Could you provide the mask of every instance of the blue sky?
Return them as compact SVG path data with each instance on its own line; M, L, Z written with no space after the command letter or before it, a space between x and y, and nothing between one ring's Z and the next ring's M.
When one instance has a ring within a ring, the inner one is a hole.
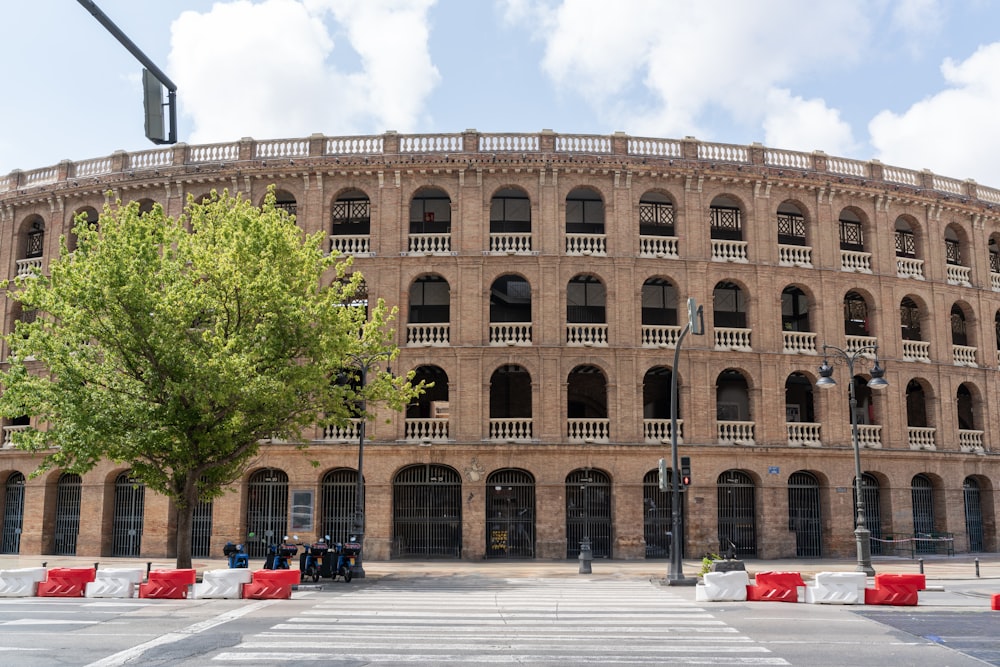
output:
M190 143L327 135L374 134L383 132L448 133L473 128L486 132L625 133L775 147L868 159L1000 187L1000 2L993 0L842 0L818 3L795 0L407 0L96 0L97 5L179 85L179 140ZM4 91L0 114L0 173L154 147L143 137L139 63L75 0L34 0L5 3L0 54Z

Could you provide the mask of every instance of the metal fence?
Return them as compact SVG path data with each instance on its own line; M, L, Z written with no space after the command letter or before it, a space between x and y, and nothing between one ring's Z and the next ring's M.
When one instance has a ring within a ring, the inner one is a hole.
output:
M210 546L212 534L213 501L200 501L194 510L192 518L192 539L191 544L193 557L204 558L210 557Z
M339 469L328 472L324 477L321 484L321 518L319 523L324 536L329 535L333 543L346 542L354 529L356 510L357 484L357 471L352 469Z
M659 470L651 470L645 474L643 481L643 502L645 557L649 559L670 558L670 543L673 526L672 515L672 491L660 491L659 486ZM681 535L678 542L683 557L686 539L685 518L685 493L681 493L680 517L681 521ZM672 469L667 469L668 479L671 479Z
M0 547L0 553L9 554L19 554L20 540L23 524L24 512L25 476L19 472L13 472L8 476L5 487L4 514L2 532L2 547Z
M288 478L286 473L278 469L269 468L258 471L251 476L248 482L247 523L247 550L250 558L265 558L268 545L277 544L282 540L287 530L288 504Z
M491 559L506 559L533 558L535 554L535 485L533 476L526 471L515 469L507 469L494 472L488 478L486 484L486 558Z
M56 503L55 514L54 555L60 555L75 556L80 520L82 478L76 473L63 473L57 483Z
M788 484L788 506L789 528L796 535L796 557L817 558L822 556L822 527L820 501L819 482L813 474L803 471L797 471L790 476Z
M127 472L123 472L117 478L115 483L113 527L112 556L119 557L136 557L140 555L144 518L144 485Z
M983 518L980 487L978 481L972 478L966 478L963 483L965 519L966 529L968 540L968 551L973 552L983 552L985 547Z
M883 534L881 521L880 488L878 481L874 476L864 472L861 479L862 495L864 501L865 525L870 534L871 548L871 555L881 555L884 550ZM857 504L857 489L852 485L853 491L852 495L855 509ZM857 519L856 512L854 512L854 525L857 526Z
M609 476L601 471L590 469L579 469L570 473L566 479L566 511L567 559L579 558L580 545L584 537L589 538L593 558L612 558L611 484Z
M461 478L458 472L452 468L442 465L424 464L405 468L397 474L393 484L393 539L391 553L393 557L433 557L460 558L462 542Z
M734 548L737 558L757 558L755 485L751 477L745 472L738 470L729 470L720 475L717 482L718 512L717 520L720 552L725 552Z

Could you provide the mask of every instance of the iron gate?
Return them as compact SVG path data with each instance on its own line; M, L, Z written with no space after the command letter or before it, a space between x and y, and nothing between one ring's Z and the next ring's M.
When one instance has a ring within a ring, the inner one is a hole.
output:
M580 544L584 537L589 537L593 558L612 558L611 484L609 476L601 471L590 469L579 469L570 473L566 479L566 509L567 559L579 558Z
M729 470L720 475L717 482L718 496L718 531L720 552L724 553L733 549L737 558L757 557L755 510L755 486L751 477L745 472L738 470Z
M212 532L213 501L209 500L203 500L196 505L192 518L192 536L191 545L193 557L205 558L210 557L210 547Z
M357 471L350 469L338 469L328 472L324 477L321 484L321 518L320 525L324 535L329 535L332 541L342 543L348 541L349 536L355 529L357 486Z
M864 503L865 528L870 532L870 554L875 555L883 554L883 537L880 513L880 489L878 481L874 476L868 473L863 473L861 478L862 496ZM852 485L854 504L852 509L853 525L857 528L857 487Z
M288 478L286 473L278 469L269 468L258 471L251 476L248 482L247 519L247 550L250 558L265 558L268 545L276 545L283 539L287 530L288 502Z
M0 553L9 554L18 554L23 523L24 508L25 476L19 472L13 472L8 476L5 487L4 516L2 534L2 547Z
M643 503L645 556L648 559L670 558L670 542L673 528L672 515L672 491L663 492L659 488L659 470L651 470L645 474L643 481ZM682 492L680 496L681 500L680 512L681 526L681 537L678 542L683 558L686 539L685 516L685 502L686 492ZM668 480L673 470L668 469Z
M54 554L75 556L80 520L82 478L78 474L70 473L63 473L57 483L55 517Z
M963 483L965 518L966 528L968 539L968 548L970 552L984 552L984 534L980 487L978 481L968 476Z
M811 473L804 471L798 471L789 476L788 489L788 506L789 528L796 536L796 556L810 558L822 557L822 529L819 484L817 478Z
M914 532L915 536L924 535L928 536L934 532L934 515L932 482L926 475L918 474L913 477L911 483L911 497ZM916 552L921 553L933 552L935 548L935 543L927 540L916 540Z
M112 556L121 557L136 557L140 555L144 516L144 485L138 480L132 477L129 470L118 475L115 484L115 500L113 524L113 531Z
M393 534L392 557L438 557L461 558L462 540L461 493L462 486L460 474L452 468L443 465L425 464L404 468L396 475L393 485Z
M535 491L534 480L530 473L515 469L507 469L494 472L488 478L486 484L486 557L492 559L534 558L535 534Z

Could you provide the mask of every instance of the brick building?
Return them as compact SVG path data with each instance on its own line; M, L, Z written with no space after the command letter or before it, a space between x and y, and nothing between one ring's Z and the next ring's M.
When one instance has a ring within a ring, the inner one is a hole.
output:
M848 557L854 552L854 455L847 356L851 355L866 515L874 553L996 551L1000 436L1000 190L880 163L765 148L615 135L485 134L470 130L460 134L328 137L171 147L76 162L0 176L0 267L5 278L47 264L76 214L98 215L109 192L125 201L158 202L176 216L188 198L228 187L259 203L270 184L304 230L329 234L330 248L353 255L371 297L397 305L398 372L411 369L435 386L403 414L381 413L366 425L364 471L368 558L574 558L585 534L596 558L665 558L671 498L657 486L657 459L669 456L672 374L676 369L679 454L691 457L692 484L683 494L684 552L693 557L732 542L743 557ZM9 433L30 423L30 415L3 423L5 446L0 451L4 553L170 556L173 515L168 501L133 484L126 469L108 463L81 477L56 471L28 480L37 460L9 446ZM345 537L354 516L359 433L357 426L308 432L305 453L291 443L269 441L234 492L198 509L194 543L199 554L220 556L222 543L249 534ZM705 335L687 336L672 368L689 297L704 307ZM815 387L826 358L839 385L822 393ZM869 390L876 352L889 387ZM24 314L9 300L2 310L4 332Z

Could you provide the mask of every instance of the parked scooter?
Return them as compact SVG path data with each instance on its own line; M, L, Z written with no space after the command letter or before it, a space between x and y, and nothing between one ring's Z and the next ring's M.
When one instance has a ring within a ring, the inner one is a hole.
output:
M312 544L303 545L304 553L302 564L303 578L311 578L314 582L318 582L320 578L324 574L323 569L330 547L329 542L330 536L328 535Z
M223 547L223 552L228 560L228 567L232 569L239 568L248 568L249 564L249 557L245 547L242 543L235 544L229 540Z
M285 535L281 544L277 545L270 545L268 548L268 554L265 560L264 569L272 569L276 570L283 569L290 569L290 560L298 553L298 547L295 543L289 542L289 537ZM297 534L293 539L298 540Z

